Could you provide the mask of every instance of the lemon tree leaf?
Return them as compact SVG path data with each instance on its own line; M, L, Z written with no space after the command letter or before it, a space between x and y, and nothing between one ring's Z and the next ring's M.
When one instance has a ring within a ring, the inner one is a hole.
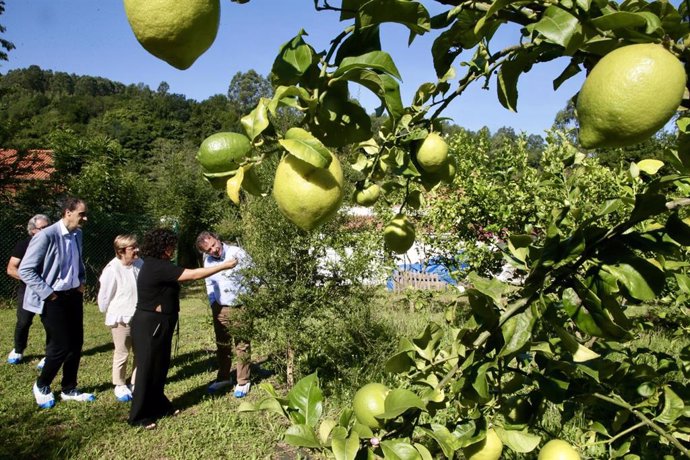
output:
M653 175L657 173L660 168L664 166L664 162L659 160L651 159L644 159L637 163L637 167L638 167L640 171L644 172L649 175Z
M298 98L308 102L311 99L308 92L304 88L295 86L279 86L275 89L273 97L268 104L268 109L271 114L275 115L279 105L284 105L292 107L299 104L295 103L295 98Z
M355 68L342 74L338 79L350 81L361 85L373 92L380 100L393 119L399 119L402 115L404 111L398 82L391 75L377 73L369 69Z
M368 69L388 74L399 79L401 78L398 70L391 56L387 53L383 51L373 51L360 56L348 57L344 58L333 74L333 77L336 78L343 75L350 70L359 69L359 70Z
M516 452L523 453L532 452L538 446L541 441L541 437L522 430L506 430L497 426L494 429L496 433L503 443L507 445L510 449Z
M243 168L239 168L236 174L229 179L226 184L226 191L229 198L237 205L239 205L240 201L239 193L244 176Z
M338 431L338 435L334 434L331 445L331 448L336 460L354 460L359 449L359 439L356 433L352 433L349 437L341 436L342 432L347 432L343 429Z
M429 13L421 3L415 1L401 0L371 0L362 5L358 13L357 20L358 25L363 28L376 24L387 22L398 23L404 25L413 32L417 34L422 34L430 30L431 25Z
M319 439L322 444L326 444L331 433L334 432L334 428L337 426L337 422L332 419L324 419L320 425L318 431Z
M410 390L397 388L390 391L386 396L384 404L384 413L376 418L389 419L395 418L411 408L417 408L423 410L427 409L423 400Z
M414 443L414 447L416 448L420 455L422 459L423 460L433 460L433 458L430 451L423 445L419 443Z
M581 72L581 68L575 61L571 61L556 79L553 80L553 87L554 91L558 89L561 85L563 83L580 72Z
M435 423L432 423L429 428L420 427L419 429L435 440L441 448L444 454L448 458L453 458L453 453L461 447L458 438L443 425Z
M380 446L384 454L384 459L397 460L422 460L422 457L415 447L407 441L400 439L394 439L381 442Z
M531 31L537 31L549 41L567 48L578 29L579 25L579 19L565 10L557 6L549 6L545 11L540 21L533 25L526 27Z
M679 217L678 212L673 212L666 221L665 228L667 233L673 240L684 246L690 246L690 225Z
M247 115L241 118L241 123L248 136L252 141L268 127L269 123L267 110L270 100L262 97L256 107Z
M509 60L502 65L498 74L498 82L497 89L499 102L507 109L516 112L518 95L517 85L520 75L531 67L531 61L523 56L519 56Z
M284 438L285 442L293 446L299 447L316 448L321 447L321 446L311 426L303 424L297 424L289 427L286 431Z
M323 168L327 168L330 164L332 158L330 152L320 141L307 131L301 128L292 127L285 134L285 138L278 141L289 153L306 162L316 167Z
M340 17L340 21L344 21L349 19L353 19L356 17L356 13L361 6L369 0L343 0L342 5Z
M371 118L363 108L356 103L333 96L327 94L317 113L315 123L311 124L312 131L326 146L339 147L367 140L371 135Z
M316 373L313 373L299 380L288 394L289 405L296 409L303 415L304 421L309 427L315 427L322 413L323 405L323 395L319 387Z
M489 8L483 17L480 18L476 23L474 27L474 34L477 35L481 34L482 30L488 19L492 16L499 10L512 3L512 0L497 0L492 2Z
M630 29L645 27L647 34L651 34L661 27L662 23L658 16L650 12L632 12L618 11L595 18L591 22L597 27L603 30Z
M334 61L334 65L339 65L343 59L349 56L359 56L371 51L381 50L380 27L377 25L365 28L356 28L352 32L341 44L338 48Z
M528 344L531 337L532 329L535 323L535 319L531 309L512 317L504 323L501 329L504 338L505 344L502 350L500 351L499 356L505 356L510 354L519 352Z
M490 396L489 392L489 388L486 376L487 371L494 366L493 362L489 362L481 365L478 370L474 380L472 386L477 392L480 397L488 400Z
M667 385L664 388L664 406L662 412L654 419L662 423L668 424L673 422L684 413L685 407L683 400Z
M606 271L616 278L620 284L624 286L630 295L636 299L641 300L652 300L660 294L664 286L665 278L663 271L649 261L639 257L629 257L619 263L612 265L603 265L603 270Z
M282 45L280 50L273 64L271 72L281 84L293 84L298 82L300 78L312 64L314 53L313 49L303 40L302 36L307 34L304 30L301 30L294 38Z

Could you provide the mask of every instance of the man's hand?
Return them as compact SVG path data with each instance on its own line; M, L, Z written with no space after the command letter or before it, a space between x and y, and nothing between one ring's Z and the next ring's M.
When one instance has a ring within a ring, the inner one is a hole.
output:
M83 294L85 290L85 286L84 284L80 284L80 285L77 289L79 292Z

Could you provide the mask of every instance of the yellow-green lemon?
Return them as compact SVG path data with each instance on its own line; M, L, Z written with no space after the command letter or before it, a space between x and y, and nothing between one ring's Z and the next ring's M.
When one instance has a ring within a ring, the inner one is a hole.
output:
M125 11L130 25L138 41L150 53L177 68L183 70L191 66L199 56L205 52L215 40L220 20L220 0L124 0Z
M487 430L485 439L469 446L465 447L463 450L464 457L468 460L497 460L500 458L503 448L503 443L493 429Z
M276 171L273 187L273 196L281 212L293 223L304 230L310 230L331 218L341 206L343 195L343 174L339 160L334 155L328 168L319 168L299 159L293 155L288 154L280 162Z
M398 214L384 227L384 242L387 249L399 254L404 254L413 245L415 238L415 230L413 225L405 215Z
M581 145L586 148L611 147L620 147L636 144L649 138L666 124L675 113L681 101L685 88L686 76L682 63L661 45L653 44L636 44L619 48L604 56L594 67L586 79L577 98L576 109L580 127L579 136Z
M381 428L381 422L375 417L384 413L384 402L389 390L385 385L378 383L369 383L360 388L355 394L353 401L353 410L358 422L371 428Z
M358 205L365 206L371 206L376 203L380 195L381 190L379 185L373 184L368 187L360 190L356 190L354 195L355 201Z
M579 454L568 442L558 439L553 439L545 444L539 452L538 460L582 460Z
M251 142L247 137L240 133L228 132L219 132L208 137L202 142L196 156L197 161L199 162L205 175L209 180L213 177L230 176L238 168L241 161L251 150Z
M416 158L419 165L424 171L431 172L437 171L446 162L448 155L448 146L444 139L437 133L431 132L424 140L417 151Z

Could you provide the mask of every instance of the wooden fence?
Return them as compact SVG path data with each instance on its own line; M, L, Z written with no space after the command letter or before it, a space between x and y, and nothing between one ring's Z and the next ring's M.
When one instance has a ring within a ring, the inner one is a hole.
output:
M396 292L402 291L409 287L428 290L443 290L447 288L448 284L442 281L440 277L436 274L405 271L401 271L393 274L393 291Z

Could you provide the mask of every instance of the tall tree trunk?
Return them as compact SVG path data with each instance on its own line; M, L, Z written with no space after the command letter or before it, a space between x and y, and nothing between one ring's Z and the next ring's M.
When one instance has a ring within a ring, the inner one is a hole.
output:
M294 367L295 363L294 359L295 359L294 349L288 344L287 351L287 356L286 377L288 388L292 388L294 385Z

